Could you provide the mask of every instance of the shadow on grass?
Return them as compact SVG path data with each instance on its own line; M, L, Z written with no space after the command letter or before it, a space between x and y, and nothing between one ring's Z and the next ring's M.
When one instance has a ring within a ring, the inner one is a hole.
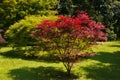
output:
M120 48L120 45L112 45L109 47L116 47Z
M9 74L12 79L15 80L72 80L77 78L77 77L73 75L70 77L71 76L66 76L68 75L64 72L54 68L55 67L43 67L41 66L37 68L32 68L24 67L20 69L11 70Z
M104 52L100 52L99 55L94 56L96 57L90 58L97 61L99 61L101 62L93 65L91 65L88 67L79 67L81 68L88 72L89 73L85 76L88 78L92 78L94 80L120 80L120 51L112 53Z
M60 62L59 58L57 56L51 55L46 55L44 56L45 55L41 56L38 57L33 55L31 56L27 56L23 53L25 53L25 50L11 50L4 52L0 52L0 55L8 58L13 58L11 59L16 58L20 58L26 60L40 61L50 62L54 63L52 62L56 63ZM51 53L50 52L50 54L51 54Z
M1 55L5 57L12 58L24 58L24 53L23 55L24 51L24 50L17 51L13 50L11 50L4 52L0 52L0 56Z

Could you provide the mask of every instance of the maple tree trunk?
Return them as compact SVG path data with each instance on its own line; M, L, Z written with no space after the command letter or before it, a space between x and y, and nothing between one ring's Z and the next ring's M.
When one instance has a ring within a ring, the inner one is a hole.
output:
M67 75L70 76L71 76L71 69L67 69Z

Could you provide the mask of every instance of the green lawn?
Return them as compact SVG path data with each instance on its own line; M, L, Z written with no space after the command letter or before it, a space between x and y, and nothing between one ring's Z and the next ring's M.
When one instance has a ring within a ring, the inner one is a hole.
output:
M98 52L97 55L91 58L86 59L88 60L83 60L83 61L76 64L72 70L72 74L73 73L80 76L76 79L72 78L72 79L66 77L65 74L65 69L61 62L56 62L45 61L41 60L41 61L38 60L24 59L20 57L18 57L12 53L11 48L4 48L0 49L0 80L120 80L120 41L115 41L117 42L110 42L100 43L100 45L93 50L97 52ZM13 55L10 55L11 54Z

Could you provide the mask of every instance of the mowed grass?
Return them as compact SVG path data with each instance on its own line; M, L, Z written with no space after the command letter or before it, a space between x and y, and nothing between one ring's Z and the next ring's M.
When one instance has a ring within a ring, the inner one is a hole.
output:
M40 61L36 59L27 59L19 57L18 57L12 53L14 51L11 51L12 49L8 47L0 49L0 80L120 80L120 41L116 41L114 42L105 42L99 43L99 45L98 46L94 46L94 51L98 52L97 53L94 57L91 57L86 59L82 61L80 61L76 64L74 66L72 70L72 73L79 76L78 78L71 78L64 76L66 75L64 66L63 65L61 62L51 61L53 62L41 60Z

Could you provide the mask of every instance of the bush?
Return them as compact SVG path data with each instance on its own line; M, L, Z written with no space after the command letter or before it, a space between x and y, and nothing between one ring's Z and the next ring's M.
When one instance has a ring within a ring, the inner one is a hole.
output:
M26 19L23 19L10 26L8 30L5 32L5 36L10 46L14 47L17 46L18 47L19 46L23 46L32 45L34 40L34 38L30 36L32 35L30 34L34 27L36 25L42 21L46 19L53 20L54 20L58 17L52 16L28 16L26 17L24 18Z

